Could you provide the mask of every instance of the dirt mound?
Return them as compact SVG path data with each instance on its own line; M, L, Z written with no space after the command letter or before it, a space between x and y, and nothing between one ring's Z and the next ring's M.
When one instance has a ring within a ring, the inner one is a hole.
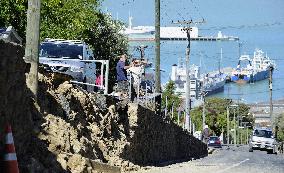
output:
M9 43L4 43L0 41L0 99L0 129L1 139L3 139L3 131L5 123L9 122L12 126L13 133L19 166L21 172L35 173L40 172L46 173L53 172L59 173L72 172L95 172L95 166L102 165L114 169L108 165L121 167L123 171L138 170L140 166L157 165L171 161L182 160L203 156L207 154L206 146L202 143L183 130L171 121L166 121L160 116L156 114L152 111L134 103L119 102L113 98L94 93L89 93L81 88L70 83L70 77L59 73L47 73L40 67L38 95L37 102L30 91L26 86L26 78L25 74L28 70L28 65L23 61L24 50L21 46ZM3 170L1 163L4 140L0 140L0 170Z
M139 168L128 161L122 159L119 156L127 142L127 138L129 131L125 123L128 116L127 112L128 106L122 107L116 104L113 98L94 93L89 93L82 89L71 84L67 81L68 77L62 74L52 73L39 74L39 97L38 116L35 127L39 129L38 138L45 143L49 151L57 156L57 161L61 164L62 168L73 172L75 168L81 165L83 171L88 165L83 162L81 163L82 158L73 158L76 156L88 159L95 160L122 167L125 171ZM73 159L72 163L78 166L69 166L70 159ZM79 163L74 163L77 159ZM52 158L45 158L49 160Z

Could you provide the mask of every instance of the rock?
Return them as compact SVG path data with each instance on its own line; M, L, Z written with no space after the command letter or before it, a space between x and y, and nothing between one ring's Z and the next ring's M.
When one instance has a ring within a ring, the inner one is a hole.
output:
M67 165L67 170L71 171L73 173L79 173L86 172L88 167L87 164L88 161L89 163L89 160L85 158L78 154L74 154L76 155L72 155L68 160Z

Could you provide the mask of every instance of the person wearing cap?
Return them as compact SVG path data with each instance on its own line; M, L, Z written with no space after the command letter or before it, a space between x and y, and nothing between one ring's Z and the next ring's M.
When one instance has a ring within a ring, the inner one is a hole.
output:
M121 92L126 94L126 93L128 89L128 83L127 74L126 70L130 68L133 65L126 66L125 63L127 57L124 53L123 55L121 55L119 60L116 66L116 71L117 75L116 73L117 81L117 91L121 93Z

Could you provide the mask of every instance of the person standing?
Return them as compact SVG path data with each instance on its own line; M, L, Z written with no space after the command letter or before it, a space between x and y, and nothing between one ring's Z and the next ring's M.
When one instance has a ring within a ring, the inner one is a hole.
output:
M127 94L128 86L127 72L125 71L128 69L132 66L131 64L128 66L125 65L126 58L127 58L125 54L123 54L122 56L121 54L119 61L117 63L116 67L117 87L117 92L121 93L119 94L121 97L121 94Z
M202 134L201 138L202 136L202 141L207 144L209 139L210 134L208 126L209 125L205 125L204 129L203 130Z

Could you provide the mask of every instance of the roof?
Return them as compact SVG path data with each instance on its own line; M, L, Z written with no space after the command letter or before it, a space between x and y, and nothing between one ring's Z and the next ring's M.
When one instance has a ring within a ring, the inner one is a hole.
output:
M261 130L272 131L271 128L265 127L256 127L258 128L254 128L254 130Z
M0 28L0 34L1 34L6 31L6 28Z
M60 39L56 39L46 38L43 43L47 43L62 44L73 44L80 45L84 44L84 42L80 40L70 40Z
M7 28L0 28L0 40L3 40L7 42L13 42L18 44L22 44L22 39L18 34L13 28L14 27L10 26Z

